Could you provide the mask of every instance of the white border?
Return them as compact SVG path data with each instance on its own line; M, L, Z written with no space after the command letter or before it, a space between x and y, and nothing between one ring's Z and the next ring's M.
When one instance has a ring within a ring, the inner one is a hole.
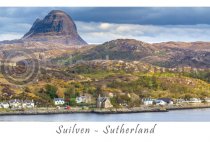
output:
M210 122L206 123L198 122L194 123L184 122L172 122L174 123L162 122L156 123L156 122L107 122L64 122L4 122L0 122L0 128L1 140L2 142L6 141L11 142L62 142L66 141L73 142L71 141L78 142L115 142L113 141L120 142L139 142L143 141L150 142L205 142L209 141ZM143 127L150 127L157 124L154 134L133 134L135 133L129 134L105 134L102 132L107 125L111 125L113 128L120 125L124 123L127 127L132 128L139 124ZM57 134L56 131L61 124L65 127L74 126L72 125L77 124L77 128L80 127L89 128L92 130L96 129L100 132L96 133L95 132L87 134Z
M95 128L102 129L111 122L102 123L90 122L81 123L75 122L55 122L57 123L51 122L0 122L0 130L1 138L0 138L2 142L6 141L29 142L47 141L58 142L70 141L85 142L89 141L94 142L104 142L115 141L122 142L135 141L160 142L170 142L187 141L185 142L209 141L210 122L189 123L187 122L179 123L181 122L172 122L168 123L166 122L156 123L158 124L155 135L116 135L108 134L110 135L98 134L92 134L84 136L79 134L77 135L59 135L55 133L57 127L62 124L66 125L76 123L80 125L87 126ZM150 7L167 7L171 6L182 7L210 7L210 0L159 0L0 0L0 7L92 7L97 6L108 7L112 7L116 6L119 7L123 6L126 7L135 7L139 6ZM146 123L136 122L129 123L124 121L124 123L131 126L135 123L140 123L144 125L154 124L155 122ZM118 123L115 122L114 125L120 124L122 122Z
M181 7L209 7L210 5L210 0L0 0L0 7L21 7L25 6L30 7L38 7L36 6L43 7L69 7L91 7L95 6L106 7L111 7L115 6L120 7L135 7L139 6L150 7L168 7L172 6Z

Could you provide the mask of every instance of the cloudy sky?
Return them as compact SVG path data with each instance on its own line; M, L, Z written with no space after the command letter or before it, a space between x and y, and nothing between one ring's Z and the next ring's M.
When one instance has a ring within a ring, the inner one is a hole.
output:
M106 41L121 38L132 38L148 42L176 41L210 41L210 8L141 8L99 8L101 7L95 8L43 8L0 8L0 40L8 40L21 38L30 28L34 21L38 18L43 18L52 10L63 10L71 16L74 20L77 26L78 31L81 36L85 40L89 43L102 43Z

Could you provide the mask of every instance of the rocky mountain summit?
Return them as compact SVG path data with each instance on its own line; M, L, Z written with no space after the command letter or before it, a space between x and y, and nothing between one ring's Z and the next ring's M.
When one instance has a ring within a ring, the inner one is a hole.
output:
M38 19L36 20L30 30L23 36L22 40L25 41L45 42L49 42L65 44L70 45L83 45L87 44L80 36L77 31L76 25L75 24L72 18L66 13L62 11L58 10L53 10L42 20Z

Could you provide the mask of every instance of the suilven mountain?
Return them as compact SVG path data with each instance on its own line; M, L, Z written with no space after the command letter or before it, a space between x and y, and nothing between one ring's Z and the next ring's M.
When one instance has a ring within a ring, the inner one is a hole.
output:
M49 42L55 42L64 44L77 45L82 45L87 44L79 35L75 24L71 17L66 13L62 11L57 10L53 10L42 20L38 19L36 20L28 33L26 33L22 39L23 40L30 41Z
M15 43L32 42L51 43L58 43L68 45L83 45L87 44L80 36L77 31L77 28L72 18L66 13L62 11L58 10L53 10L43 19L36 19L36 20L30 30L19 40L7 41L2 42L5 43Z

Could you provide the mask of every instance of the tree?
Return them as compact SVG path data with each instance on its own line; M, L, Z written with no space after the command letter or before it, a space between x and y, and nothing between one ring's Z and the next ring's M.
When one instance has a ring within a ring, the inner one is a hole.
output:
M141 76L139 80L140 81L138 81L141 86L146 87L150 89L157 89L158 88L157 77L155 76Z
M76 98L70 98L70 100L69 104L72 106L76 106Z
M48 84L45 86L46 94L50 96L51 99L53 99L57 97L58 97L57 94L57 87L49 84Z
M75 96L75 88L74 87L70 87L66 89L64 93L65 97L67 97L68 99L68 97L71 98L69 97Z

